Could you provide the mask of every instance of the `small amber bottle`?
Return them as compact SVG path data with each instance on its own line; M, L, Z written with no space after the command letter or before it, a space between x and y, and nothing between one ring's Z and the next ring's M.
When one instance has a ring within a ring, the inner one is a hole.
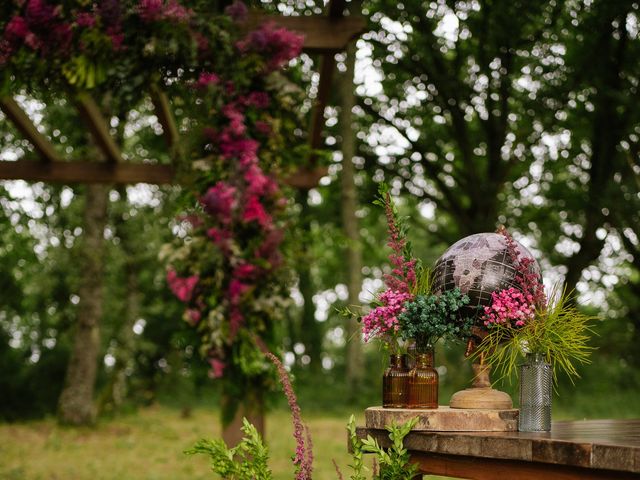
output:
M416 362L415 367L409 372L409 389L408 408L414 408L429 409L438 408L438 391L439 377L437 371L433 368L434 358L434 353L432 348L424 352L416 354Z
M383 378L383 407L388 408L406 408L408 401L408 390L409 370L407 367L407 359L406 354L392 354L390 357L390 364L384 373Z

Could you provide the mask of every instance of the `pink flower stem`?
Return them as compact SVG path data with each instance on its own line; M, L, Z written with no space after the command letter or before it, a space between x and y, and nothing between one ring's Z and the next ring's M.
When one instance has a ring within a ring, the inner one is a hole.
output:
M268 349L262 340L256 336L254 336L257 345L263 353L276 367L280 381L290 409L292 414L292 420L294 431L294 437L296 441L296 452L293 459L293 464L297 467L296 480L311 480L313 456L312 452L311 437L308 429L302 421L300 408L287 371L281 361L272 353Z

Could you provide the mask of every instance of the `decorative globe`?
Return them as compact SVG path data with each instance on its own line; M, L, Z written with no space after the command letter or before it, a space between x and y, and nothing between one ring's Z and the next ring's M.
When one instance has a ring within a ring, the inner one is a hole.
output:
M461 314L476 319L476 325L483 311L479 308L490 305L492 292L513 287L520 289L520 285L516 281L516 267L508 251L506 239L503 235L495 233L479 233L463 238L448 248L437 261L434 270L433 289L434 293L439 294L457 288L470 297L470 301ZM518 242L514 241L519 253L519 258L532 258L531 269L540 276L540 268L537 262L530 252Z

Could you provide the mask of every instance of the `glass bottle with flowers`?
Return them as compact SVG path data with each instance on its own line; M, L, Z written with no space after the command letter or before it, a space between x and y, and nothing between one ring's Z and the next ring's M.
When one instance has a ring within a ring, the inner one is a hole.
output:
M498 232L505 236L510 256L516 268L516 278L519 288L510 288L492 293L492 303L484 309L483 321L489 332L477 349L475 355L484 357L486 362L496 368L503 377L511 377L518 369L520 380L520 406L519 427L520 431L549 431L551 427L552 386L557 379L557 374L559 370L573 377L579 376L574 363L588 363L588 358L593 348L587 345L591 331L590 322L596 318L580 311L575 303L571 293L558 286L554 287L547 299L540 277L530 267L531 259L519 257L513 237L502 227ZM526 358L523 364L519 365L522 355Z
M441 339L457 340L469 336L473 323L472 319L461 316L460 312L461 308L469 303L470 299L458 289L451 290L439 295L430 294L431 273L428 269L422 273L419 289L421 293L416 295L414 299L406 303L404 311L398 317L402 334L405 339L414 339L416 348L415 367L410 371L409 378L408 408L438 408L438 394L439 376L433 365L435 344Z
M383 377L383 406L389 408L404 408L407 403L409 370L407 366L407 356L398 317L404 310L405 303L415 297L417 260L412 256L411 249L406 236L406 227L400 219L396 208L386 185L381 184L379 198L373 203L384 208L387 223L389 239L387 245L393 250L389 256L391 270L384 275L385 290L376 295L373 309L361 317L346 308L342 314L359 317L362 327L362 332L365 343L375 339L379 341L384 349L390 353L389 366L385 371Z

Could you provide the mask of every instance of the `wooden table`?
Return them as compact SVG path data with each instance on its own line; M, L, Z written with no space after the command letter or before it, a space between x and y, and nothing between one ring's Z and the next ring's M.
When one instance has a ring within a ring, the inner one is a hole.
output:
M409 449L413 461L417 463L422 474L432 474L480 480L576 479L640 479L640 420L586 420L554 422L550 433L500 432L411 432L405 439L405 446ZM390 446L386 430L371 429L360 427L357 431L360 438L370 435L377 439L381 446Z

